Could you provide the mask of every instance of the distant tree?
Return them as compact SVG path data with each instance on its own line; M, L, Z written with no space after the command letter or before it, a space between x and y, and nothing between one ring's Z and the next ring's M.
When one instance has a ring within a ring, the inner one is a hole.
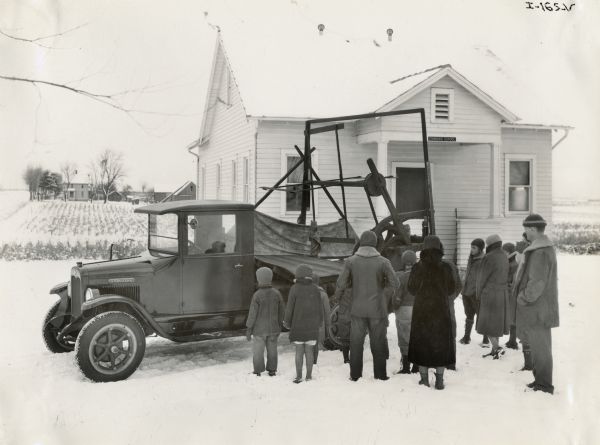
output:
M126 184L121 187L121 192L123 195L127 195L131 193L133 189L131 185L127 184Z
M30 195L30 200L34 200L38 195L38 191L40 183L43 173L43 169L40 167L36 167L28 165L25 170L23 174L23 178L28 188Z
M91 166L93 186L94 190L97 188L102 191L104 203L106 203L109 196L117 191L116 187L121 179L125 177L122 154L108 149L107 149L102 152Z
M62 177L59 173L53 172L49 170L44 170L41 176L39 183L39 188L42 195L42 199L46 199L51 197L55 198L61 189L62 181Z
M55 199L59 196L62 191L64 187L63 180L63 178L61 174L56 172L52 172L52 175L54 179L54 182L56 185L55 189L53 190Z
M64 179L64 183L65 187L63 189L64 200L67 201L68 191L71 186L71 181L77 173L77 169L76 165L72 162L64 162L60 167L60 171Z

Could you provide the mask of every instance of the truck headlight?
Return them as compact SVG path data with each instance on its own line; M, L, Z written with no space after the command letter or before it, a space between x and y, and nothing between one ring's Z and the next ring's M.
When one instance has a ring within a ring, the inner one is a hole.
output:
M85 293L85 301L89 301L92 299L97 298L100 296L100 292L98 289L94 288L87 288L86 292Z

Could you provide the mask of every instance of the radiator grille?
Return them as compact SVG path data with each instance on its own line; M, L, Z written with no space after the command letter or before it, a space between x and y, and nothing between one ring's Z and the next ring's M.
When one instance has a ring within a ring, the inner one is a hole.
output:
M98 286L97 288L101 295L112 294L119 295L124 297L129 298L137 302L141 301L140 300L140 289L138 285L107 285L103 286Z

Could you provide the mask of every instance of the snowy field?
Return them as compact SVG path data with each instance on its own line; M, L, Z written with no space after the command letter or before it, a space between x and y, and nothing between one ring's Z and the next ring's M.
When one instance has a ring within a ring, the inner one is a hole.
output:
M19 209L27 204L29 199L29 191L8 191L0 190L0 221L1 221L13 215Z
M445 391L419 386L417 375L391 375L398 369L399 358L393 316L388 334L391 356L387 366L392 379L386 382L372 380L372 359L366 347L364 378L355 383L348 381L349 372L338 351L321 353L314 381L294 385L291 381L294 375L294 356L285 335L280 339L279 374L273 377L251 375L251 346L242 338L178 345L162 339L150 338L145 357L138 371L124 382L98 384L87 381L73 364L73 353L53 355L45 350L40 333L41 320L54 298L47 293L51 285L67 279L71 262L0 262L0 444L113 444L374 444L586 444L600 444L600 380L598 376L600 357L595 342L600 334L598 286L599 256L559 255L561 327L553 330L555 396L523 390L532 379L531 373L518 371L522 364L522 352L510 350L499 360L483 359L478 334L471 345L457 345L457 372L447 371ZM464 318L460 297L455 303L460 335Z
M553 220L554 223L568 223L591 224L600 224L600 201L593 202L586 202L580 203L574 202L570 204L560 203L555 203L552 208Z

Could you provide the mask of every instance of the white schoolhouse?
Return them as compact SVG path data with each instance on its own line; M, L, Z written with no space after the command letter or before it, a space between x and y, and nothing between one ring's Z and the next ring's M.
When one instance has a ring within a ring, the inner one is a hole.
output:
M447 256L465 265L471 239L497 233L506 241L519 241L522 231L521 220L534 211L551 220L552 198L552 149L566 137L570 127L558 124L543 101L508 74L508 69L489 48L475 46L450 52L435 48L410 47L400 39L356 42L304 25L278 34L274 29L218 31L200 136L188 149L198 157L198 198L257 202L266 192L262 187L272 187L299 158L294 146L304 147L304 120L403 109L424 108L426 115L436 232L444 244ZM367 175L366 159L372 158L381 172L394 178L388 180L388 190L395 203L419 200L419 189L425 180L419 117L410 115L348 121L339 134L344 178ZM311 162L321 179L338 179L335 133L313 134L310 144L316 148ZM257 210L283 220L296 221L300 200L292 187L286 192L274 192ZM349 218L362 228L373 218L363 189L346 189ZM335 220L340 217L323 192L318 191L315 210L319 224ZM387 217L387 208L378 201L377 214ZM295 183L301 180L301 168L287 180ZM341 203L340 189L330 188L334 197Z

